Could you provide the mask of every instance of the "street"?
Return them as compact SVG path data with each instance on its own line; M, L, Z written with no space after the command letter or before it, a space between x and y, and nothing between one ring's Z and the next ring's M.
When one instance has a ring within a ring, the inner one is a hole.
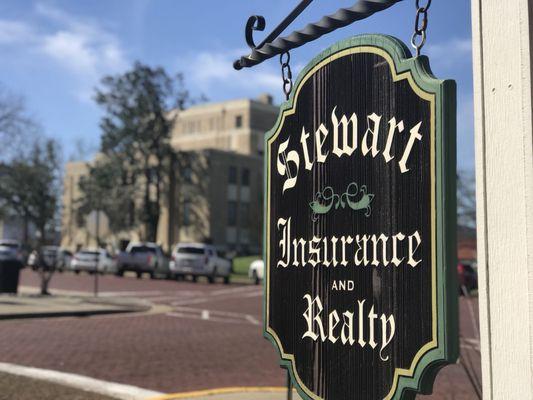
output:
M139 279L129 277L99 276L100 297L128 296L148 300L154 305L150 311L102 316L14 320L0 322L0 362L10 363L73 373L113 382L128 384L162 392L173 393L233 386L285 386L286 374L278 365L277 355L271 344L262 337L262 287L249 284L209 284L201 278L198 282ZM469 303L463 296L460 300L461 310L461 350L465 364L471 361L476 375L480 377L480 364L477 325L471 323L472 314L477 320L477 298ZM475 399L475 393L461 365L454 365L445 368L437 377L434 393L429 399ZM58 294L91 293L93 289L93 276L56 273L51 282L52 293ZM21 285L24 290L39 287L38 275L27 269L22 271Z

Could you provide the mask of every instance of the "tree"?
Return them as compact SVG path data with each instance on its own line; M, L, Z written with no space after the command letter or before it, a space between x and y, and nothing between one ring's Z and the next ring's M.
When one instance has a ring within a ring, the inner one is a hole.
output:
M132 207L132 200L134 197L133 188L128 183L128 177L122 169L116 158L99 160L94 164L89 166L89 171L87 175L80 178L79 187L83 194L77 202L77 216L79 225L83 224L87 215L93 211L101 211L105 213L108 219L109 229L113 232L118 232L127 229L132 228L134 224L134 219Z
M475 185L475 179L473 171L462 170L458 172L457 181L457 211L458 225L461 226L475 229L476 225L476 208Z
M59 145L52 138L44 141L35 141L26 154L21 153L9 163L2 165L0 171L0 203L6 208L12 210L24 220L24 241L28 242L28 225L31 221L40 232L40 245L46 244L46 234L54 227L58 217L60 184L60 174Z
M128 188L128 193L141 193L140 199L135 197L133 206L140 205L135 213L135 220L143 225L145 239L155 241L157 233L163 193L167 186L171 152L170 143L171 129L174 121L168 109L184 109L190 100L188 91L184 87L183 75L179 74L173 79L161 68L152 68L137 62L131 70L121 75L104 77L101 88L97 90L96 101L104 110L105 114L100 125L102 130L101 151L110 164L103 164L104 167L118 168L117 176L121 178L121 187ZM109 198L121 204L122 198L115 199Z
M34 133L36 127L32 120L28 117L23 99L7 91L4 87L0 85L0 140L2 143L2 149L0 153L0 160L5 161L9 160L18 149L22 142L26 142L22 138L26 138Z
M55 225L58 219L60 184L60 173L59 146L53 139L42 141L36 140L26 154L21 153L8 164L1 165L0 172L0 201L5 208L12 210L24 220L24 241L28 243L28 226L31 221L37 228L40 233L37 253L39 272L41 279L41 294L48 295L48 286L55 269L55 265L47 265L41 251L42 247L47 241L47 232L55 230Z

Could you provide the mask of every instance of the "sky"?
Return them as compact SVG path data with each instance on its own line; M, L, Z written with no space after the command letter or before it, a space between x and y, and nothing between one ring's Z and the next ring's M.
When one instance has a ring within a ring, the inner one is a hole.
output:
M276 26L300 0L273 0L97 0L55 1L3 0L0 4L0 84L12 93L22 96L32 117L39 122L47 136L54 137L61 143L65 159L89 159L99 148L101 111L93 100L94 90L103 76L125 72L137 60L150 65L164 67L169 74L184 73L187 87L194 97L206 96L211 102L238 98L253 98L264 92L270 92L279 104L283 99L279 63L276 57L256 67L239 71L233 70L232 64L235 59L248 53L244 37L244 27L249 15L263 15L266 19L266 33ZM474 169L470 2L462 0L432 1L429 13L428 40L421 53L429 56L433 72L439 79L456 79L457 85L458 165L460 169ZM334 32L291 52L292 71L295 75L317 54L337 41L362 33L380 33L392 35L408 43L414 30L415 0L404 0L385 11ZM356 0L315 0L286 30L286 34L337 10L354 4ZM265 32L256 32L256 43L261 41Z

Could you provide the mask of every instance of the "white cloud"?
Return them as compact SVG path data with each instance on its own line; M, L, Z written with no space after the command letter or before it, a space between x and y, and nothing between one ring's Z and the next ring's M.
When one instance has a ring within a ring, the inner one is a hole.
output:
M471 58L472 46L471 38L453 38L448 41L434 44L432 43L427 45L426 50L427 55L432 59L432 64L437 64L443 67L448 68Z
M122 71L128 66L129 62L118 38L95 21L81 18L49 5L37 4L34 10L38 18L43 19L47 24L32 24L28 21L12 20L0 20L0 46L9 46L19 50L40 54L71 74L78 82L80 93L74 93L78 99L86 99L85 93L94 87L101 76ZM41 26L40 30L34 27Z
M52 34L44 36L41 45L41 51L72 72L92 78L94 78L101 74L119 71L126 67L127 63L123 53L120 47L116 42L103 40L97 36L88 36L80 32L72 31L59 31Z
M0 20L0 44L7 45L15 45L23 43L33 42L37 39L32 29L26 24L22 22L18 21Z
M191 87L194 87L210 96L217 93L239 93L241 97L250 97L255 95L259 92L269 92L277 95L281 90L281 77L280 72L275 70L269 65L263 65L256 67L252 70L246 69L236 71L233 67L234 60L246 53L246 49L237 49L225 51L206 51L182 57L177 60L177 68L185 73L186 78Z
M60 30L44 35L41 48L43 52L61 64L72 72L94 78L101 74L117 72L125 68L128 64L124 53L117 38L93 21L73 16L57 8L42 4L37 4L36 13L62 26Z

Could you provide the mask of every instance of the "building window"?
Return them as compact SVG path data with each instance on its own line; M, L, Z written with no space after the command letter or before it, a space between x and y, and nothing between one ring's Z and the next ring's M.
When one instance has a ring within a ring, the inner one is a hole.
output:
M235 118L235 127L238 128L242 127L242 117L241 115L237 115Z
M240 205L240 226L243 227L248 225L250 221L250 204L246 202L242 202Z
M185 200L183 204L183 215L182 222L183 226L190 226L191 222L191 203L189 200Z
M231 184L237 184L237 168L234 166L230 166L229 169L228 182Z
M245 186L249 186L250 182L250 170L247 168L243 168L241 174L242 174L241 179L241 185Z
M233 201L228 201L228 226L236 226L237 224L237 202Z

